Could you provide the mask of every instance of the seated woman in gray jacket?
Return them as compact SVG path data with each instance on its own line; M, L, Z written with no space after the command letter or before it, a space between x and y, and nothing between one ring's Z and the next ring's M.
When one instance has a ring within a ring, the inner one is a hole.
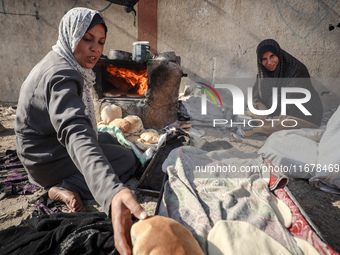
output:
M102 16L99 12L84 8L74 8L66 13L60 23L58 41L51 51L34 67L23 84L21 89L18 103L15 129L17 142L17 153L29 176L30 181L47 189L49 197L53 200L64 201L73 212L86 211L81 199L95 199L112 219L113 228L115 233L115 245L121 253L130 252L127 239L132 222L131 217L131 211L139 220L148 216L136 200L131 191L123 186L122 182L126 181L135 171L137 164L136 159L132 151L118 145L100 143L100 134L98 138L93 104L89 89L95 83L95 76L92 70L102 53L106 38L107 29Z

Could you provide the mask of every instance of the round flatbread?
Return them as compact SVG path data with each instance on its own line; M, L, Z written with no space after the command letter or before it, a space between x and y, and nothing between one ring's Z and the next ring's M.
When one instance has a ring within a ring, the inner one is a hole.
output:
M134 144L136 143L136 140L140 139L140 136L134 135L128 135L130 136L126 136L125 139L130 142Z
M101 119L105 124L109 124L111 122L115 119L118 118L122 118L122 110L119 106L112 104L111 104L104 107L101 112Z
M124 134L129 128L130 126L130 123L124 119L120 118L116 118L116 119L109 123L109 127L117 126Z
M155 149L157 148L157 144L153 144L147 143L142 139L140 138L136 140L135 143L135 144L140 150L145 151L150 148L155 148Z
M105 121L101 121L97 123L97 128L101 127L105 127L106 125L107 124L103 122Z
M141 134L140 137L142 139L146 142L143 143L157 144L159 140L159 136L160 137L157 133L151 132L145 132Z
M189 230L178 222L170 218L157 215L140 221L134 224L131 229L131 239L133 247L133 254L151 254L174 255L172 254L181 255L189 254L198 255L202 255L204 254L198 243Z
M139 133L144 129L142 121L138 116L132 115L130 115L124 118L124 119L130 123L130 125L127 131L125 132L133 134L134 133Z

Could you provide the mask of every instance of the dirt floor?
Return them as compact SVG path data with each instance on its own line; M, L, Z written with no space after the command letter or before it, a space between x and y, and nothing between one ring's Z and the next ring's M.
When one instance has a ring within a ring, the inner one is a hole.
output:
M340 253L340 195L328 193L319 190L308 184L307 180L296 180L290 179L288 187L311 221L313 223L325 242L329 244L334 250ZM0 201L0 230L19 224L22 220L30 218L34 210L33 202L45 192L44 190L37 190L34 194L26 195L15 195L7 196ZM255 134L247 138L240 139L232 135L231 133L224 130L218 130L198 125L193 126L198 130L204 130L204 138L209 141L222 140L226 140L231 143L234 147L244 152L255 153L262 147L267 137L261 135ZM15 106L0 104L0 123L7 129L0 133L0 156L4 156L6 150L16 150L14 128L15 114ZM130 189L134 190L138 201L145 209L149 215L154 215L158 198L151 196L147 196L141 193L136 190L138 180L132 179L126 184ZM94 201L84 201L86 207L88 211L102 211L99 205ZM69 212L66 206L61 206L61 210L65 212Z
M288 189L293 193L294 197L306 213L308 217L311 221L319 232L319 237L327 243L336 251L340 254L340 195L335 194L327 193L315 188L309 184L307 180L297 179L296 180L290 179L288 185Z

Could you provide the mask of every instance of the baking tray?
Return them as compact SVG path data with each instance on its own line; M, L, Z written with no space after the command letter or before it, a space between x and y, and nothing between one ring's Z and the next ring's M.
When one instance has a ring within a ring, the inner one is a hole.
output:
M181 130L177 129L178 130L172 131L167 133L166 141L157 151L146 168L142 176L137 185L137 190L143 194L152 196L157 197L159 196L164 183L164 178L166 178L166 174L162 170L162 165L171 151L176 148L190 144L190 139L189 135L185 132Z
M162 147L158 149L156 153L151 160L143 174L137 185L137 190L142 193L146 195L155 196L153 197L158 197L162 188L163 180L165 175L160 168L156 167L157 163L159 163L160 159L160 155L162 152L164 147Z

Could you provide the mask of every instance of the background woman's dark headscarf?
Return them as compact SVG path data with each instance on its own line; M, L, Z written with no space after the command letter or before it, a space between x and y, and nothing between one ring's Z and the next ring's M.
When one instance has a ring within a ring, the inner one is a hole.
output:
M310 78L309 72L304 64L281 48L279 44L274 39L266 39L259 44L257 48L257 64L258 70L256 83L253 88L253 103L261 102L269 109L272 105L272 87L278 87L278 105L276 110L271 116L279 116L281 112L281 94L280 92L282 87L294 87L305 88L311 92L311 97L310 101L303 105L312 113L312 116L306 116L294 105L287 105L287 115L297 117L311 122L320 126L323 110L320 98L318 94L313 87ZM263 52L264 53L268 51L273 53L279 58L279 63L274 71L270 71L263 66L262 61ZM300 98L305 96L298 93L289 93L286 98Z
M272 39L266 39L259 44L257 48L257 56L258 74L258 78L268 78L266 77L275 78L309 78L310 76L306 67L306 66L297 59L282 49L276 41ZM266 69L262 64L262 56L266 51L270 51L278 57L279 61L277 68L272 72Z

